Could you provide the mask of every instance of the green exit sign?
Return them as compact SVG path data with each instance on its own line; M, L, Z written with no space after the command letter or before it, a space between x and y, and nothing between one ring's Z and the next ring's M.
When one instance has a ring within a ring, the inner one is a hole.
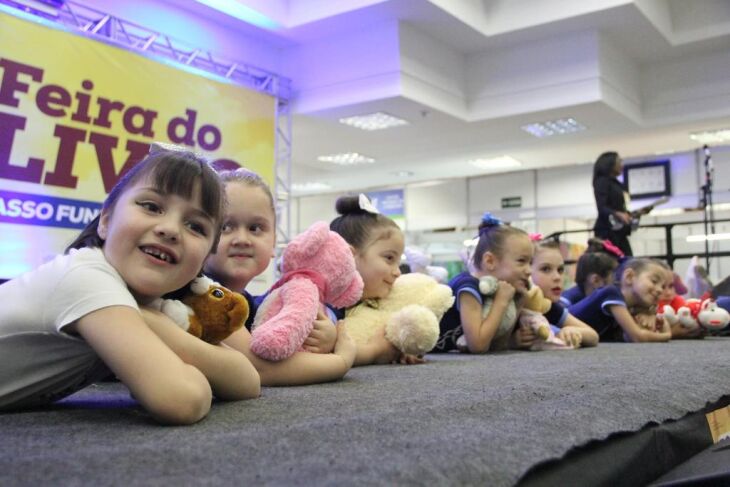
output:
M513 197L506 197L501 199L501 209L510 208L520 208L522 205L522 200L520 196Z

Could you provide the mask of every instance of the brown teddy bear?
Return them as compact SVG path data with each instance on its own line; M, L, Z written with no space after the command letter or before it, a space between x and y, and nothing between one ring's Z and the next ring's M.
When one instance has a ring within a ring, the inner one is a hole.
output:
M176 323L191 334L209 343L216 344L223 340L242 327L249 315L249 308L247 300L240 294L233 292L207 277L201 276L192 281L188 287L187 291L180 300L168 299L158 299L153 306L168 316Z

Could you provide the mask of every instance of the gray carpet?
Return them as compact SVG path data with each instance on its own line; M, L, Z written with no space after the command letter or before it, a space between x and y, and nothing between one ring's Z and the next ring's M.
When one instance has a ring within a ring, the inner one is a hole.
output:
M730 393L730 339L716 338L699 341L678 341L666 344L602 344L598 348L567 352L509 352L487 356L431 355L428 364L416 366L376 366L353 369L342 382L295 388L265 388L261 399L235 403L216 403L208 417L195 426L165 427L155 425L116 382L93 386L47 409L0 415L0 485L393 485L513 485L530 467L542 461L563 456L572 447L622 431L637 431L648 423L680 418Z

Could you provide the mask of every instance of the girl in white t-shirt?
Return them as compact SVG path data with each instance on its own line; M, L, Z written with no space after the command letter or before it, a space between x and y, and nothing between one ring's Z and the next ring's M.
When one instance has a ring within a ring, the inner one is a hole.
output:
M226 201L220 180L208 163L191 152L155 144L147 157L124 175L110 192L99 214L69 247L68 253L0 286L0 410L17 409L51 403L113 372L147 411L161 423L192 424L207 415L213 397L230 400L253 398L260 394L260 378L246 356L225 347L211 345L191 336L162 314L145 307L155 300L188 284L201 270L206 257L217 244Z

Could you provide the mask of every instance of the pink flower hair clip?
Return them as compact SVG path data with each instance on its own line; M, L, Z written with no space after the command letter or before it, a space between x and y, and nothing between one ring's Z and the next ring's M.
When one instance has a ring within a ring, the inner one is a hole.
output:
M533 242L540 242L542 239L543 241L544 236L542 233L529 233L528 235L529 239Z
M604 240L603 243L603 248L608 252L614 255L618 258L621 259L625 257L624 253L615 245L609 240Z

